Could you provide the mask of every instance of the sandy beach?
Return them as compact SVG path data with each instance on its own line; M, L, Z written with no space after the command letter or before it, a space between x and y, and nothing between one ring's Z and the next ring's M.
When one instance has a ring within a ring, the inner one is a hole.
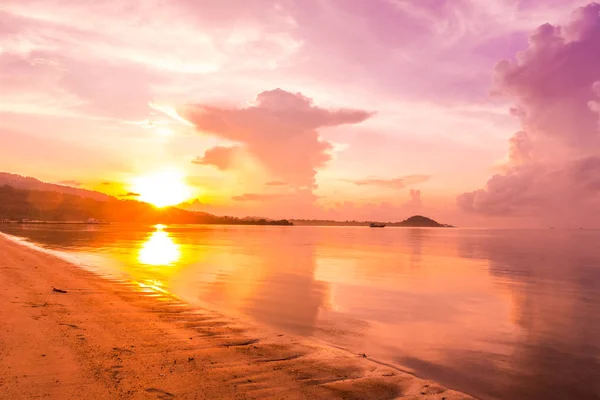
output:
M7 399L51 398L56 399L253 399L265 398L286 399L469 399L473 398L445 388L433 382L421 379L363 356L276 332L267 332L242 321L211 311L192 308L170 295L145 288L134 282L116 281L99 276L51 255L22 245L0 234L0 397Z

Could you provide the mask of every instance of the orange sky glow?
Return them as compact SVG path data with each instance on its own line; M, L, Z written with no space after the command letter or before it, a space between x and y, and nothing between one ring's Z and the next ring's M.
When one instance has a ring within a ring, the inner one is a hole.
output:
M223 2L163 1L135 1L3 0L0 15L0 170L104 192L118 197L146 201L159 206L182 204L184 208L222 215L328 219L400 220L417 213L462 226L512 226L591 222L584 216L599 210L600 196L594 176L600 171L599 150L600 58L592 50L600 37L600 5L586 1L471 0L464 2L417 2L401 0L303 1L228 0ZM562 59L569 63L552 65L552 60Z

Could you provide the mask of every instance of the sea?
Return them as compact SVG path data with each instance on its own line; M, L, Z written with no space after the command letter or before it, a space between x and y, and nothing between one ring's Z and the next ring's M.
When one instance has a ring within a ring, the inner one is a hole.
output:
M82 266L104 275L147 283L198 307L213 309L274 331L304 337L361 354L482 399L552 400L557 399L600 399L600 230L504 230L494 229L362 227L170 225L145 225L123 224L97 225L3 224L0 230L59 254Z

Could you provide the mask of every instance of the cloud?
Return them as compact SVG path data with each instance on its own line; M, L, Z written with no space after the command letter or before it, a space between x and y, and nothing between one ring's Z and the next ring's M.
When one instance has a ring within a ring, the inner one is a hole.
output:
M343 180L347 182L354 184L358 186L373 186L395 188L404 188L404 187L421 183L428 181L431 177L428 175L409 175L402 177L389 179L379 178L372 178L353 180Z
M231 200L240 201L266 201L280 199L289 195L283 194L260 194L250 193L246 193L238 196L233 196Z
M265 183L265 186L285 186L288 184L284 181L272 181Z
M141 117L146 115L148 110L147 104L153 97L151 84L165 83L160 77L160 73L142 65L134 60L118 60L114 57L104 57L96 52L106 48L109 42L117 43L98 30L94 32L83 26L69 25L73 22L42 11L37 14L35 8L51 10L61 5L40 4L31 6L30 12L23 11L28 7L20 3L0 12L0 24L6 28L0 30L0 84L5 90L0 95L0 103L5 98L12 98L11 107L46 113L58 112L103 117ZM62 9L56 14L63 14L66 10ZM27 17L36 13L36 17Z
M190 106L182 113L186 119L194 123L199 132L208 132L225 139L241 143L248 152L253 155L274 175L296 187L314 187L316 171L327 163L331 157L328 152L333 146L320 138L317 129L359 123L369 118L373 114L367 111L346 109L330 110L314 106L312 100L299 93L295 94L279 89L260 93L253 104L244 108L225 108L206 105L198 105Z
M226 170L231 168L236 154L239 150L239 147L232 147L216 146L205 151L204 156L198 157L192 161L194 164L207 165L211 165L216 167L221 170Z
M517 165L524 164L531 160L531 153L532 147L531 142L527 133L528 132L520 131L516 133L509 140L509 160L513 165Z
M351 201L337 202L324 208L320 216L321 218L343 220L355 219L360 220L400 221L413 215L422 213L435 219L439 219L439 213L432 209L428 209L424 208L421 198L421 192L417 190L410 190L410 197L406 202L399 204L395 204L388 202L375 202L359 203Z
M141 196L141 194L133 192L128 192L128 193L120 195L120 197L137 197Z
M293 55L302 46L289 33L292 23L285 23L286 14L261 1L234 0L226 8L220 3L186 1L164 2L130 1L125 11L118 0L111 0L84 5L77 2L58 0L4 0L0 12L0 84L3 89L0 100L9 99L12 107L21 102L29 107L36 105L46 113L49 105L85 115L127 119L141 119L148 115L148 104L165 97L164 92L171 94L189 90L190 82L186 82L185 76L198 76L227 69L224 77L211 75L211 81L230 80L231 71L268 66L275 67ZM94 28L83 21L94 18ZM9 89L14 89L23 99L15 97Z
M409 201L405 203L405 206L410 208L411 209L417 209L421 207L422 206L421 191L412 189L410 191L410 199Z
M100 184L107 186L108 186L113 184L114 183L107 181L105 181Z
M516 103L510 113L521 122L521 130L510 139L509 160L504 173L492 176L483 189L459 195L457 205L464 210L487 215L534 215L540 220L555 220L560 217L566 221L586 221L600 211L600 120L599 116L600 82L600 4L592 3L575 11L571 22L567 26L542 25L531 34L528 49L518 54L515 60L504 60L496 65L494 94L509 98Z
M110 63L98 61L94 63L63 59L65 72L60 81L60 86L83 101L80 110L90 114L124 118L133 118L146 116L148 112L148 103L152 98L151 83L156 83L160 79L154 73L134 63L114 65Z
M540 164L531 164L510 168L507 173L494 175L487 183L485 188L472 192L463 194L457 198L458 205L464 210L489 215L502 216L506 215L525 216L536 216L544 220L556 220L561 214L566 219L572 219L582 221L595 217L600 205L600 156L591 156L573 160L569 160L556 165Z
M55 182L60 185L67 186L76 187L80 187L82 184L82 182L74 180L62 180L62 181Z

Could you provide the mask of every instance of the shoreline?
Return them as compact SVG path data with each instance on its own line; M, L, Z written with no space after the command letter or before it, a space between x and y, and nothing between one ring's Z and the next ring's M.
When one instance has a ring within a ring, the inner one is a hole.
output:
M126 281L108 279L48 253L0 235L0 314L4 320L0 337L0 391L9 398L146 399L256 399L260 398L311 399L474 399L467 395L444 388L434 382L418 378L370 359L293 336L263 332L247 323L208 310L191 307L170 295Z

